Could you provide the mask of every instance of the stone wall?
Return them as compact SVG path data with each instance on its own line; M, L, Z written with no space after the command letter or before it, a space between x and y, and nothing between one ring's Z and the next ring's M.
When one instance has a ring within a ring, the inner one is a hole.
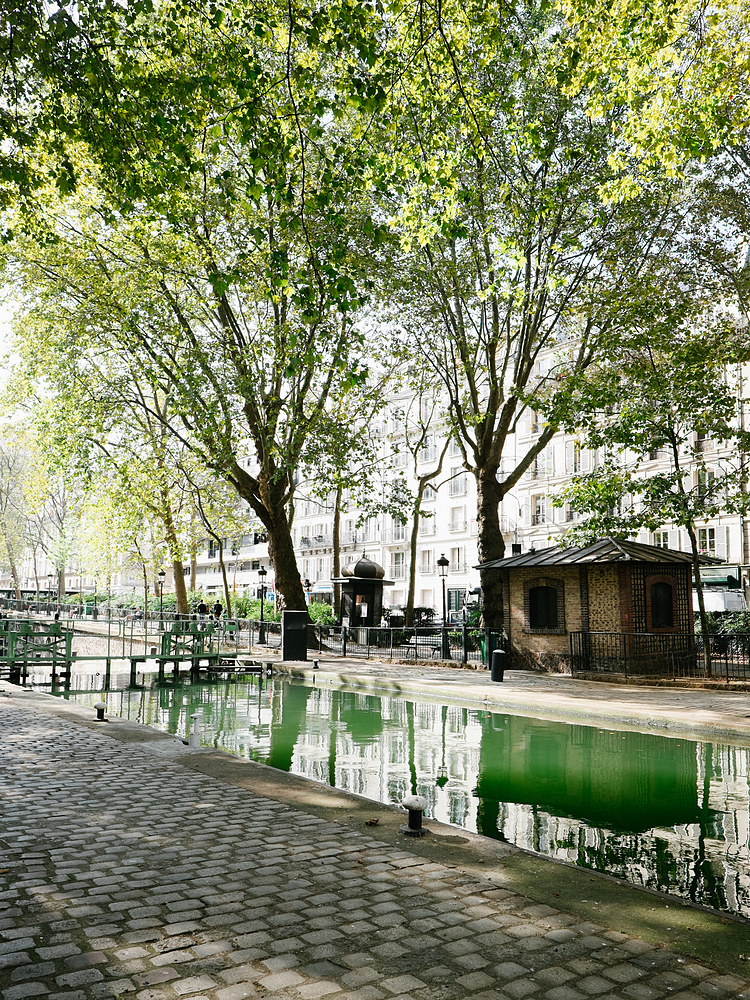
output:
M589 618L589 630L596 631L620 632L621 627L619 568L618 564L591 564L587 566L588 576Z

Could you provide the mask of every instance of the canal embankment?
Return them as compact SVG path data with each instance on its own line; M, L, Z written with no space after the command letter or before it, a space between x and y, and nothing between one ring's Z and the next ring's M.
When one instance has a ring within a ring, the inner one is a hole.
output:
M560 722L609 725L641 732L718 741L739 746L750 746L750 692L677 686L595 682L559 674L549 675L513 670L505 671L504 682L492 682L488 671L465 670L433 663L400 664L321 658L304 662L273 660L273 670L312 684L335 686L365 693L399 695L455 704L463 707L510 713Z

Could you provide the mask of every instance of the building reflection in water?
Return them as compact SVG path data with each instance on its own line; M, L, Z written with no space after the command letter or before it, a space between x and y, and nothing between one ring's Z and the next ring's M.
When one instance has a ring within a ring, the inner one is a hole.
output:
M108 711L184 735L190 714L200 710L205 743L377 800L397 804L409 792L428 798L428 816L567 861L750 917L750 861L748 844L748 749L635 733L550 722L471 709L254 678L247 681L109 692ZM97 700L100 696L71 693L70 698Z

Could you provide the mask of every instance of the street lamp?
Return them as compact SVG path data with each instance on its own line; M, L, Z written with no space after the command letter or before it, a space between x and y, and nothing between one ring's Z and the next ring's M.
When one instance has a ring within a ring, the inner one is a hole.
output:
M160 607L160 630L163 630L164 626L163 617L163 588L166 575L165 570L160 569L158 576L159 587Z
M265 580L267 575L267 571L265 567L261 566L258 571L258 575L260 580L260 627L258 640L260 644L266 644L266 633L264 619Z
M442 584L442 659L451 659L448 639L447 626L446 591L446 579L448 568L450 563L443 553L437 561L436 559Z

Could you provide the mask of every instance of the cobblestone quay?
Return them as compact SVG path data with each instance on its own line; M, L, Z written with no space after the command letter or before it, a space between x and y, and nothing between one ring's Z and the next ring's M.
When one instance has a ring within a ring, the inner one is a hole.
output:
M307 1000L334 995L342 1000L490 1000L584 1000L587 996L612 1000L704 1000L750 996L745 978L716 972L662 948L570 915L458 868L432 861L395 842L390 844L304 810L182 766L151 743L111 738L105 725L97 728L23 702L24 697L0 697L2 827L0 831L0 979L3 1000L98 1000L125 995L144 1000L242 1000L248 996Z

